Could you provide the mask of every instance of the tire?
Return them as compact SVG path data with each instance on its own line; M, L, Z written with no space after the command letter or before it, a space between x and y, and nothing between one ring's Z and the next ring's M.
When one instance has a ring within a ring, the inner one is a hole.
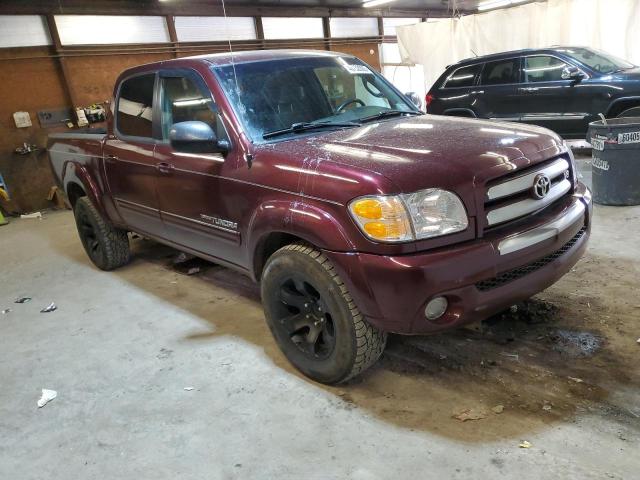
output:
M76 202L74 208L74 214L79 235L84 248L91 261L102 270L112 270L128 263L130 259L129 239L126 231L116 228L106 221L87 197L81 197Z
M617 118L636 117L640 117L640 106L636 107L628 108L617 115Z
M344 382L364 371L377 361L385 348L387 335L368 323L362 316L343 282L326 256L316 249L303 243L294 243L281 248L269 258L261 277L261 295L267 323L279 347L290 362L305 375L316 381L327 384L334 384Z

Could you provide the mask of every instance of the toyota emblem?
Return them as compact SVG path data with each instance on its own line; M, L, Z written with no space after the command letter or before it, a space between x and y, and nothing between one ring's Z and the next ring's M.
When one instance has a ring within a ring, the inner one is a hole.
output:
M538 174L534 179L533 186L533 193L534 197L538 199L542 199L547 196L549 192L551 184L550 179L546 175L542 174Z

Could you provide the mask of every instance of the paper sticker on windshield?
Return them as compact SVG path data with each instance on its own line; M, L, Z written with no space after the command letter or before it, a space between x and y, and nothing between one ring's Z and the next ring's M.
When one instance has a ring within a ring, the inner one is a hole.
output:
M344 68L351 74L368 74L372 72L364 65L358 64L344 64Z
M640 143L640 131L636 132L622 133L618 135L618 143L621 144L627 144Z

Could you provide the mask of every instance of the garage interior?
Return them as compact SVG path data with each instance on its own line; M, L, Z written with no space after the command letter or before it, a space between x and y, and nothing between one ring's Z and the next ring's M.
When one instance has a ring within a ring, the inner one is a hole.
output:
M46 148L48 135L78 130L77 108L88 114L107 111L117 76L125 69L147 63L232 50L303 49L340 52L355 56L385 76L400 92L415 92L421 101L447 65L468 57L555 44L555 34L516 37L517 24L491 34L471 27L475 17L492 14L513 23L519 7L548 2L480 0L390 0L369 6L358 0L294 0L247 2L243 0L92 0L4 0L0 5L0 61L4 86L0 102L0 185L9 195L1 197L0 256L3 278L0 291L0 478L255 478L372 479L403 478L638 479L640 428L640 299L633 294L640 285L640 206L594 205L588 252L565 277L529 300L484 321L432 336L390 335L382 358L362 375L334 387L310 381L287 361L266 325L258 284L234 270L195 258L134 233L130 238L131 263L110 273L96 269L81 246L70 205L52 173ZM573 18L569 38L640 64L632 17L625 38L612 26L594 25L591 11L582 26ZM614 17L640 5L634 1L548 0L555 6L565 2L578 11L597 6L600 16ZM449 22L451 35L415 50L415 24ZM592 189L592 150L585 140L573 144L579 180ZM42 388L57 391L57 397L39 409ZM106 126L99 114L87 124L97 130ZM27 112L28 126L19 126L15 113ZM568 19L559 18L545 28L554 29ZM53 302L56 310L40 312Z

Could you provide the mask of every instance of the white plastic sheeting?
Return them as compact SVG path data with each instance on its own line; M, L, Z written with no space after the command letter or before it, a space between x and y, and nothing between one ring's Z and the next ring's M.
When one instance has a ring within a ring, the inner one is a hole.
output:
M0 48L50 45L51 41L45 21L44 16L34 15L0 15Z
M178 41L187 42L218 41L256 39L254 19L251 17L215 17L175 16L175 25Z
M128 16L106 15L55 15L55 20L59 33L62 45L108 44L168 43L171 39L163 16Z
M445 19L408 26L397 26L397 31L400 53L403 60L423 65L427 89L441 75L447 66L469 57L525 48L542 48L554 45L577 46L586 46L600 49L640 65L640 0L549 0L543 3L535 3L452 19Z

